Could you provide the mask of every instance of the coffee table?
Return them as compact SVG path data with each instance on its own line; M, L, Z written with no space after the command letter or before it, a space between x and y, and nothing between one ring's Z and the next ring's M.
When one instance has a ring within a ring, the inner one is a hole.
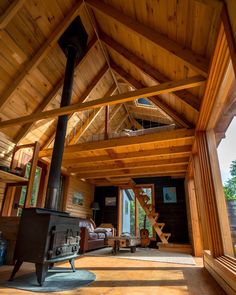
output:
M136 237L128 236L116 236L112 237L109 237L105 240L105 244L108 246L112 247L112 253L117 254L120 248L130 248L131 253L135 253L136 251L136 246L140 244L140 238Z

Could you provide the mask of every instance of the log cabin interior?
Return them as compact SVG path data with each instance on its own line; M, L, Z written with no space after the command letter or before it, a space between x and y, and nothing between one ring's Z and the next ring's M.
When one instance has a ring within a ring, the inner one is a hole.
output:
M84 269L96 273L96 279L90 285L71 290L68 294L142 294L151 291L156 294L236 294L236 240L228 216L218 160L217 148L236 113L236 0L60 0L0 0L0 123L0 230L7 241L6 264L0 267L0 284L1 294L13 294L4 283L12 274L13 265L18 277L22 274L34 271L34 263L39 284L43 285L48 267L58 261L66 267L69 260L72 268ZM78 255L78 240L83 251L92 249L82 235L78 220L93 219L97 227L113 226L113 239L128 231L138 242L144 215L149 227L149 248L164 253L191 253L197 265L191 266L149 261L143 261L84 255ZM67 237L69 256L63 256L64 246L55 250L60 259L54 258L52 241L57 227L68 222L70 230L71 236ZM46 215L50 219L48 227L44 228L45 243L50 245L41 260L35 260L32 255L39 256L40 249L33 250L32 234L35 230L39 245L42 240L40 229L45 222ZM14 294L25 292L16 288ZM128 222L123 216L128 213Z

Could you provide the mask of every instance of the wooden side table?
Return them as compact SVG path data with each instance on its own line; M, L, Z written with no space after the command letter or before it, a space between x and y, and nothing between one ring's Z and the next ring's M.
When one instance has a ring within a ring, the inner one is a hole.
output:
M116 236L112 237L108 237L105 242L107 246L113 247L112 248L112 253L117 254L120 248L130 248L131 253L135 253L136 251L136 246L140 244L140 238L134 237L129 237Z

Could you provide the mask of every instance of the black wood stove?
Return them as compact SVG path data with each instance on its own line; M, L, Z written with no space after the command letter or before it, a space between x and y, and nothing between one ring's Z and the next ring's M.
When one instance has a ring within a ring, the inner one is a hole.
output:
M80 233L79 226L79 218L71 217L68 213L64 212L56 211L57 205L57 201L60 185L60 179L61 167L68 117L69 116L65 115L59 117L57 127L52 157L47 190L45 209L41 208L27 208L23 209L22 216L20 222L14 257L16 261L10 280L13 280L16 273L20 268L23 262L30 262L35 263L38 283L42 285L45 279L48 269L54 266L53 264L60 261L69 260L73 271L75 271L74 260L78 256L79 250ZM67 29L61 37L58 42L67 58L64 82L61 103L61 107L70 105L73 82L74 68L76 63L84 56L87 43L87 34L78 16Z

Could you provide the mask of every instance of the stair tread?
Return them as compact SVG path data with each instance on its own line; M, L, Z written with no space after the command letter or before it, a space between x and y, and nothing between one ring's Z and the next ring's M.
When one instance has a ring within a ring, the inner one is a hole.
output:
M171 235L170 233L163 233L162 230L165 225L165 223L158 223L157 220L159 217L159 213L154 211L156 210L155 209L152 203L150 203L148 202L152 199L147 195L140 189L136 188L135 190L134 188L136 198L137 198L141 206L144 210L152 225L155 231L160 238L163 244L168 244L168 240Z

